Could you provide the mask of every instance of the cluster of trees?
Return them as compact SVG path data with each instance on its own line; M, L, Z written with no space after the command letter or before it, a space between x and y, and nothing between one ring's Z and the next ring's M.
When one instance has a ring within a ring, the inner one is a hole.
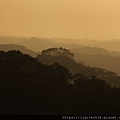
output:
M84 115L114 115L119 115L120 107L120 88L111 88L103 79L99 79L94 76L90 77L80 74L76 74L74 75L70 74L69 70L57 63L50 65L41 64L38 60L27 55L22 54L20 51L10 51L8 52L0 51L0 114L3 115L60 115L79 115L77 114Z
M41 64L37 59L25 54L23 54L19 51L17 51L13 50L13 51L6 52L2 51L0 53L0 62L1 60L0 64L1 68L0 66L1 73L4 72L6 73L4 74L9 74L10 71L10 76L14 77L14 76L18 74L20 75L21 73L26 75L24 75L24 78L27 74L28 75L32 78L34 77L38 77L42 79L49 79L50 77L51 81L53 79L57 79L61 78L61 80L67 79L66 78L67 75L68 77L70 73L69 72L66 68L62 66L57 63L55 63L49 66ZM0 75L4 75L2 74L0 74Z
M44 50L42 51L42 55L46 55L57 56L61 56L68 57L72 59L74 58L74 54L71 53L70 50L65 49L65 48L60 47L58 48L50 48L46 50Z

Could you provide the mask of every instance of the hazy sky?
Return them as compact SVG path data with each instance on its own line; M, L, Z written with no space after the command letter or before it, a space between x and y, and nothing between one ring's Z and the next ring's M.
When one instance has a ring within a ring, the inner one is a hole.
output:
M74 38L85 38L87 33L87 37L92 39L99 39L100 36L102 38L100 39L120 38L120 0L0 0L0 35L6 35L27 36L34 36L49 37L53 37Z

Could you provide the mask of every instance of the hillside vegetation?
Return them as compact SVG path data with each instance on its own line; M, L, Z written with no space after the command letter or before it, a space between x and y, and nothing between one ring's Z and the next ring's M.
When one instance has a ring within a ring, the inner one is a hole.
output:
M71 115L88 115L86 114L95 115L119 115L120 107L120 97L119 99L120 92L120 88L111 88L103 79L99 79L94 76L90 77L84 76L86 75L78 74L72 75L66 68L57 63L49 65L42 64L36 59L28 55L23 54L19 51L10 51L8 52L0 51L0 114L3 115L66 115L64 114ZM48 60L50 56L46 56ZM63 60L66 61L66 59Z
M75 61L73 58L74 58L74 54L72 54L70 51L63 48L58 49L56 48L50 48L52 49L43 50L42 53L37 56L37 59L42 63L50 65L50 64L57 63L62 64L60 65L64 66L73 74L79 73L84 75L88 77L95 76L100 79L105 79L107 83L113 87L120 87L120 78L117 74L117 73L110 71L109 71L105 69L95 67L91 67L87 66ZM65 51L69 51L68 53ZM71 53L72 55L72 56L71 58ZM57 52L58 54L55 53ZM45 54L44 52L45 50Z

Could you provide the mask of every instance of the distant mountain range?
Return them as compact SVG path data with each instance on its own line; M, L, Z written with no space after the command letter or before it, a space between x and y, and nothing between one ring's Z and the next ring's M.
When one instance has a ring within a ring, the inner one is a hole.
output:
M80 63L78 63L74 60L67 57L61 56L44 55L43 55L38 55L37 58L41 63L49 65L56 63L58 63L63 66L67 68L72 74L76 74L77 73L82 74L88 77L95 76L100 79L102 79L106 80L107 83L113 87L120 87L120 77L114 72L109 71L104 69L95 67L91 67L84 65Z
M33 50L34 51L38 52L49 47L56 47L56 44L48 39L41 38L31 37L33 38L23 37L7 37L3 36L1 37L0 38L0 44L13 44L22 45L28 48L29 49Z
M120 53L115 51L111 51L113 52L107 50L103 48L95 47L84 46L82 47L70 49L75 53L75 52L78 53L83 54L96 55L105 55L116 56L120 56Z
M77 53L76 52L75 57L78 61L79 62L80 62L88 66L93 66L91 67L95 66L93 67L103 68L108 70L113 71L119 74L120 76L120 56L112 57L114 56L107 55L103 55L99 54L97 55L83 54Z
M86 39L71 39L57 38L51 38L52 40L61 42L68 41L68 43L74 43L72 44L77 43L77 45L86 46L96 47L101 48L108 49L106 50L113 51L120 52L120 39L116 39L104 40L100 40Z
M101 41L99 42L94 40L91 44L91 46L85 46L74 43L66 43L62 41L66 40L67 39L57 38L41 38L31 37L33 38L25 37L14 37L4 36L0 36L0 50L8 51L11 50L20 50L22 53L32 55L30 56L36 57L38 53L39 53L43 50L48 48L59 47L63 47L69 49L73 52L75 56L75 60L76 60L85 64L89 66L104 68L105 69L116 72L117 73L120 75L120 52L115 51L111 51L107 50L108 48L111 49L113 48L119 51L119 46L120 41L119 40ZM98 47L93 47L92 45L97 46L97 45L102 46L102 48ZM107 46L106 49L104 47ZM116 46L116 47L114 46L115 44ZM74 38L73 41L74 42ZM61 39L61 43L60 41ZM58 42L55 42L56 41ZM89 42L90 44L90 41ZM111 48L110 47L111 45Z
M27 47L27 48L32 50L36 52L40 52L45 49L53 47L59 47L61 46L67 48L73 48L80 47L82 46L74 43L74 44L72 43L68 43L54 42L55 41L49 38L44 38L30 37L32 38L26 37L14 37L4 36L0 36L0 44L14 44L21 45Z
M10 43L15 44L22 45L34 51L39 52L44 49L51 47L58 47L62 46L70 49L73 48L78 48L83 46L84 48L84 46L89 47L87 46L92 47L102 48L108 50L112 52L113 51L120 52L120 40L116 39L108 40L101 40L103 41L98 40L82 39L72 39L56 38L50 38L34 37L24 37L4 36L0 36L0 44L12 44Z
M120 40L116 39L111 39L113 40L108 40L97 43L91 44L90 46L94 47L98 47L106 49L111 51L115 51L120 52Z

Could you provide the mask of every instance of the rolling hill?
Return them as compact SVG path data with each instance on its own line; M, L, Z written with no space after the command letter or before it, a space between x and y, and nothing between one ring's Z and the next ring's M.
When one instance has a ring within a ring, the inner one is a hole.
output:
M32 50L38 52L46 48L51 47L55 47L56 45L56 44L48 39L43 38L29 37L31 38L27 37L17 37L3 36L1 37L0 35L0 44L14 44L21 45L27 47L27 48Z
M82 54L96 55L100 54L101 55L105 55L116 56L120 56L120 53L115 51L111 51L113 52L107 50L103 48L96 47L82 46L84 47L75 48L71 49L71 51Z
M76 59L80 62L84 63L86 65L90 66L94 67L92 66L102 68L112 71L113 71L119 74L120 76L120 57L118 56L113 56L115 57L108 55L99 55L101 54L97 55L93 55L85 54L76 53L75 55L75 59Z
M56 56L45 54L47 55L41 54L40 53L37 57L37 58L41 63L50 65L54 63L59 63L61 65L65 67L73 74L79 73L84 75L88 77L95 76L98 78L105 79L109 85L110 84L113 87L117 87L119 86L120 88L120 77L118 76L117 75L115 72L111 72L114 70L109 71L111 70L107 69L107 71L104 67L104 69L99 67L100 68L96 67L90 67L87 65L82 64L79 62L77 62L73 59L68 58L70 57L60 56ZM113 63L117 61L112 61ZM111 64L110 65L108 61L109 67Z
M120 40L112 39L113 40L108 40L97 43L95 43L89 46L95 47L98 47L106 49L111 51L115 51L120 52Z
M36 57L37 55L37 53L29 49L28 49L25 47L21 45L11 44L0 44L0 50L2 50L6 52L12 50L18 50L22 52L24 54L28 54L33 57Z

